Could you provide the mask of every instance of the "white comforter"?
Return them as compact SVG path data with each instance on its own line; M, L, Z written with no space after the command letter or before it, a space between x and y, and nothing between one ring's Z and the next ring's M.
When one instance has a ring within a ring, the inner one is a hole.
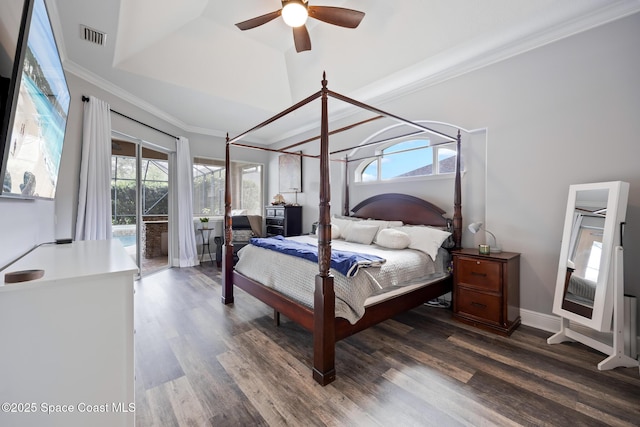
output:
M335 239L332 243L332 249L365 253L379 256L388 260L380 267L361 268L355 277L349 278L332 269L336 299L335 315L346 319L353 324L363 315L365 310L364 303L367 298L383 289L393 287L431 281L446 274L445 259L446 253L443 249L434 262L428 254L410 249L388 249L375 245L364 245ZM239 260L235 267L236 271L309 307L313 307L313 296L315 284L315 277L318 273L318 263L251 245L247 245L238 252ZM317 244L316 236L299 236L290 238L302 242Z

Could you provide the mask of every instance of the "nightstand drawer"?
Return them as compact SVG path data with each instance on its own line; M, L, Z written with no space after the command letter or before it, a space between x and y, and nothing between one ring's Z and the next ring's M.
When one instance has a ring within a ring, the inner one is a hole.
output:
M456 267L458 270L456 272L459 284L496 292L501 292L501 263L478 259L466 258L460 257Z
M284 218L267 218L266 220L266 224L269 225L271 225L284 226L285 220L284 222Z
M277 235L284 235L284 228L282 227L273 226L267 225L267 234L268 236Z
M457 300L457 309L459 314L464 315L469 315L479 319L499 324L501 323L502 303L501 297L466 289L462 292L456 292L455 297Z

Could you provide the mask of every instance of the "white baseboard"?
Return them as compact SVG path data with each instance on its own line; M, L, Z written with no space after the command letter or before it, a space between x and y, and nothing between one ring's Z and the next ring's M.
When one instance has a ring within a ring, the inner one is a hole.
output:
M520 308L521 323L524 325L529 326L549 332L557 332L560 328L560 317L554 315L546 314L524 309Z
M560 317L554 315L546 314L524 309L520 309L521 323L524 325L532 327L549 332L554 333L560 331L561 322ZM636 336L636 341L638 344L636 348L640 349L640 337Z

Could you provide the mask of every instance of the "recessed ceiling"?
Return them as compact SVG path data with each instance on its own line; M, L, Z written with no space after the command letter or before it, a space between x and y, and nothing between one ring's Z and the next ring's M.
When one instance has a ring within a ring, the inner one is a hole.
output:
M312 44L312 51L297 53L293 45L292 30L279 18L254 29L241 32L234 24L281 8L280 0L242 0L224 1L202 0L47 0L55 20L60 20L56 32L67 70L139 106L187 131L220 136L237 134L319 90L323 71L327 73L330 89L365 102L373 103L389 99L451 75L482 66L601 24L640 11L640 2L633 0L547 0L525 1L501 0L401 0L308 0L314 5L346 7L366 12L358 29L347 29L310 19L307 24ZM106 43L102 46L82 40L80 32L81 25L106 33ZM317 124L317 118L300 113L296 118L299 132ZM273 128L270 132L261 133L259 142L272 143L283 137L282 129Z

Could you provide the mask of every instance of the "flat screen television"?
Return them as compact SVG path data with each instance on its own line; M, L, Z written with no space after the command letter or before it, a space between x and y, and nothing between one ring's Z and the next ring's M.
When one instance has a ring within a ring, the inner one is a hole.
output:
M70 95L46 5L43 0L1 0L0 5L0 75L2 79L0 90L2 101L0 131L0 152L2 156L0 175L3 179L0 195L13 197L53 199L55 195L70 102Z

